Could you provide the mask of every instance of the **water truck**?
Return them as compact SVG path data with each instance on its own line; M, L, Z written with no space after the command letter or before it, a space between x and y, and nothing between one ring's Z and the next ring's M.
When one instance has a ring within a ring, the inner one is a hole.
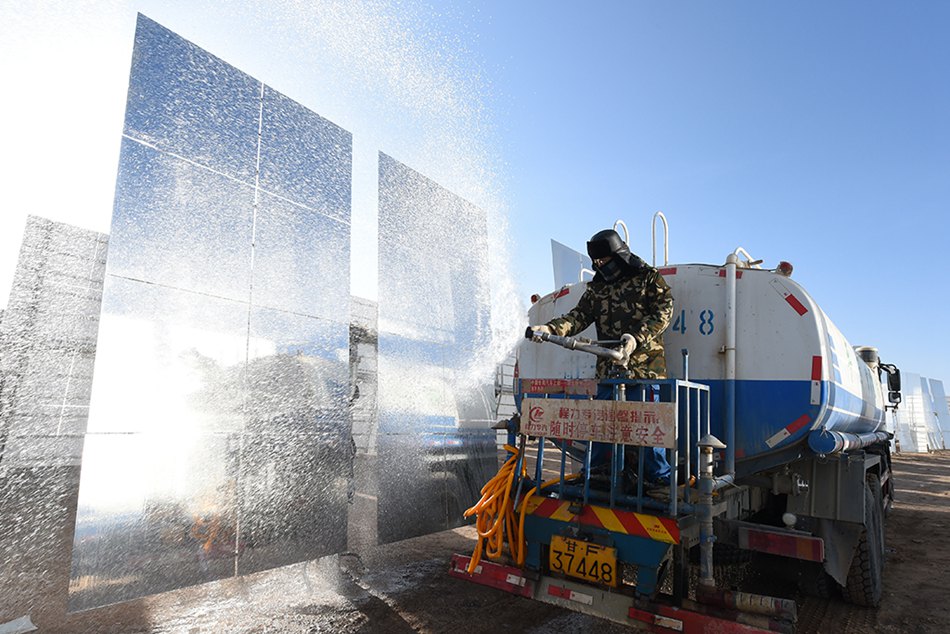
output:
M479 538L473 555L454 554L450 574L509 592L658 632L743 631L795 631L797 616L795 598L766 596L729 583L730 570L751 559L793 571L803 590L827 597L839 592L846 601L864 606L879 605L885 554L883 522L895 497L885 413L900 403L900 370L881 362L874 347L853 347L802 286L792 279L788 262L767 270L740 247L720 264L662 264L658 269L673 291L673 317L664 337L667 380L595 379L595 358L607 357L621 368L630 354L630 340L598 341L593 327L575 337L558 337L531 330L518 348L514 392L519 413L496 426L508 431L508 462L482 490L483 496L467 513L475 516ZM583 280L535 299L528 314L531 325L540 325L573 309L587 286ZM669 484L656 489L644 479L644 452L662 446L673 469ZM608 465L591 465L594 444L609 447ZM599 384L611 385L612 400L594 399Z

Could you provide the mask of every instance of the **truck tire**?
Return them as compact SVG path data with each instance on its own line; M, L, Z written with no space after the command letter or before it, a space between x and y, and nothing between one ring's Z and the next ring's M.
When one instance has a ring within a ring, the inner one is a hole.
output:
M880 505L877 505L870 487L867 483L864 488L865 506L865 526L862 532L852 561L843 595L848 602L867 607L875 607L879 604L882 594L882 554L880 548L881 538L879 534L882 528Z

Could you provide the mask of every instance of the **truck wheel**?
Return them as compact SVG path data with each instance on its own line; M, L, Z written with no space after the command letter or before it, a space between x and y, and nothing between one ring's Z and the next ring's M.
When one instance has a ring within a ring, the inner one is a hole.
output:
M880 547L881 539L879 533L882 527L880 516L880 508L876 503L870 486L866 485L864 489L865 505L865 526L861 534L848 575L847 583L843 591L844 596L847 601L854 604L869 607L875 607L879 604L882 594L882 560Z

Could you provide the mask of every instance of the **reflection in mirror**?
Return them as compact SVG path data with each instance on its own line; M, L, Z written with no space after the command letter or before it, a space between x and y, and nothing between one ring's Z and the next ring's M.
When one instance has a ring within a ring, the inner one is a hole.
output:
M349 225L269 194L261 193L255 228L253 304L341 322L346 320L349 300Z
M235 502L240 434L204 434L195 432L176 434L86 434L73 554L69 609L80 610L207 581L234 574L234 555L238 521Z
M265 85L262 99L261 148L259 163L260 188L284 199L303 204L321 215L349 223L351 182L350 173L341 171L339 166L351 163L352 146L350 133Z
M247 361L245 400L245 431L241 453L240 491L241 543L247 548L241 553L238 570L247 573L345 550L348 495L353 477L353 443L347 412L349 385L348 360L348 328L344 324L267 309L254 308L251 315L251 341L269 341L274 347L265 353L261 350Z
M106 277L88 433L149 433L173 436L183 432L238 432L242 430L243 395L239 386L249 345L246 303L110 276ZM227 389L213 387L222 375L236 377ZM249 343L256 348L267 346L267 342L256 340Z

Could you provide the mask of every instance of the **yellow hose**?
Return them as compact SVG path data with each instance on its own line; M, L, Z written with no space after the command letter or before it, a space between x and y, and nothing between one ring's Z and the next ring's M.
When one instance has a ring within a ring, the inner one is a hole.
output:
M517 566L522 566L524 562L526 554L526 542L524 536L524 525L527 507L530 500L539 489L543 489L560 482L560 477L547 481L531 489L525 496L521 504L521 509L518 530L518 548L509 548L512 552L512 556ZM566 475L564 481L571 481L581 477L581 473Z
M505 444L505 449L512 454L496 475L481 488L482 498L464 513L464 518L476 513L476 530L478 535L477 542L468 570L470 574L474 572L484 548L491 559L501 558L504 540L504 525L507 519L509 526L509 533L514 514L510 502L511 489L520 452L514 447ZM512 515L510 520L505 516Z
M481 488L482 496L478 502L464 512L464 518L476 514L477 542L467 572L472 574L480 561L483 551L492 559L497 560L502 557L506 533L511 557L517 566L523 566L526 554L526 545L524 537L524 525L527 503L537 491L559 482L560 478L553 479L531 489L520 503L520 518L516 518L512 495L512 490L517 462L520 454L519 450L509 445L505 445L505 449L512 454L496 475ZM564 480L574 480L581 474L572 474ZM521 474L524 478L527 472L526 467L523 461ZM517 535L517 539L512 539L512 535Z

